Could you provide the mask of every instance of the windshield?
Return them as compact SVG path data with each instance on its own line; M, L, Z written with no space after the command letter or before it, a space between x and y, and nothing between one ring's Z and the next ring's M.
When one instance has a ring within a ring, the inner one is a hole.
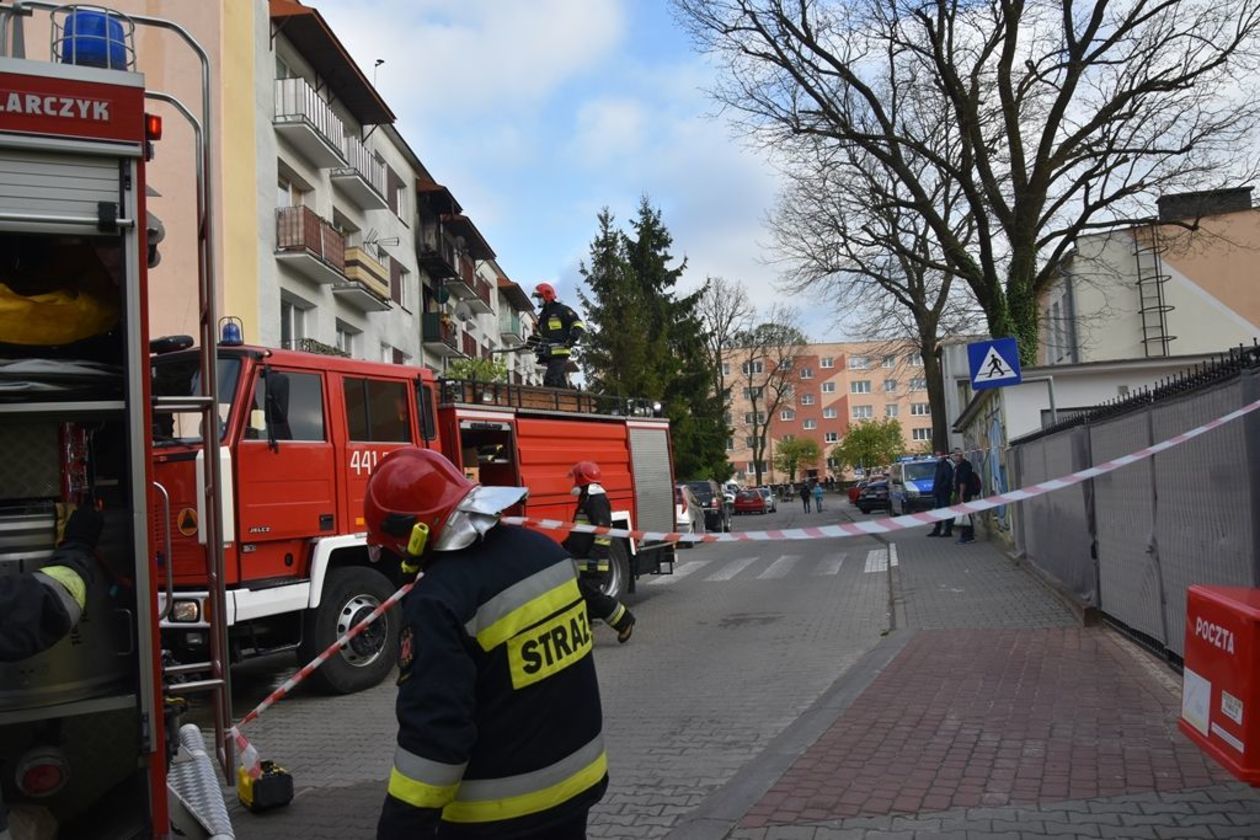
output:
M154 358L152 365L152 392L155 397L186 397L200 394L201 387L199 361L196 354ZM201 440L201 413L197 411L163 412L154 411L153 430L154 444L158 446L167 445L194 444ZM241 363L237 357L219 357L217 371L219 399L220 441L226 433L226 423L234 400Z
M920 463L912 463L904 465L904 471L905 479L910 481L925 480L934 478L935 470L935 462L922 462Z
M708 502L713 498L714 494L711 485L707 482L701 481L699 482L688 482L687 486L692 490L694 494L700 502Z

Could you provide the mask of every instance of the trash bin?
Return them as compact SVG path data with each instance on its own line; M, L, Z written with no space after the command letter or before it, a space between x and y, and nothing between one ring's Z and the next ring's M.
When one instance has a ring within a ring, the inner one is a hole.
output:
M1205 752L1239 779L1254 786L1260 786L1260 589L1250 588L1194 585L1189 588L1188 595L1181 716L1178 727Z

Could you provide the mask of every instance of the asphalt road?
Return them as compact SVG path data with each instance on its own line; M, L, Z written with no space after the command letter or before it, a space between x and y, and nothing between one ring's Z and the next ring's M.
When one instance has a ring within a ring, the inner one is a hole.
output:
M597 629L595 654L601 683L611 782L607 796L591 814L591 837L658 837L730 779L881 638L890 625L888 548L872 538L709 545L681 551L674 575L643 578L628 602L639 620L633 640L620 646L607 628ZM371 838L390 765L394 740L393 683L354 696L328 697L299 690L246 730L264 757L277 759L294 774L298 795L288 809L261 817L235 811L238 838ZM735 530L758 530L863 518L842 497L828 496L826 512L803 514L799 500L788 500L776 514L735 517ZM249 664L234 674L238 716L295 668L289 656Z

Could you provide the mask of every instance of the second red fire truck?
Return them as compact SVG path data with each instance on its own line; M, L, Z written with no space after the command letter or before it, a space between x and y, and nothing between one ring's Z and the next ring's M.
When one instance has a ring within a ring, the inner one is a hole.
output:
M200 447L200 415L163 415L154 427L154 477L171 498L165 532L155 535L154 546L171 545L167 619L162 623L164 647L187 662L202 661L216 619L226 623L232 661L293 648L303 660L313 657L391 595L395 585L369 562L364 539L363 494L372 469L386 453L405 445L438 449L478 482L491 485L526 485L531 491L526 503L508 514L570 521L574 507L568 471L577 459L600 463L617 527L673 531L672 470L669 425L648 403L572 391L492 383L437 380L429 370L292 351L220 344L218 368L225 599L225 615L208 615L203 489L206 467ZM334 693L354 692L379 683L394 667L398 618L388 613L311 677ZM609 572L597 582L614 596L633 589L636 576L672 568L674 545L616 540ZM152 364L154 394L173 399L200 392L197 353L174 340L160 343Z

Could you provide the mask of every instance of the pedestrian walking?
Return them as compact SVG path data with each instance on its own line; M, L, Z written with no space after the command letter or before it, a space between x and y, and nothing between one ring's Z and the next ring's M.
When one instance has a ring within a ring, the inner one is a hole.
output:
M822 512L823 506L824 489L821 483L816 481L813 486L812 494L817 512Z
M799 490L799 494L804 506L804 512L808 513L811 509L810 505L811 493L808 485L806 482L802 482Z
M954 468L949 455L939 450L936 454L938 458L936 465L933 482L934 508L940 508L948 507L951 503L953 491ZM952 537L953 517L937 521L927 536L932 537Z
M588 810L603 797L608 782L600 697L592 650L592 635L574 564L565 550L541 533L499 523L501 512L525 499L527 487L485 487L468 481L452 463L434 451L409 447L389 453L373 471L366 488L364 510L370 556L380 562L387 553L403 574L423 573L401 603L400 620L397 747L377 831L378 840L505 838L572 840L585 839Z
M578 583L587 607L588 613L600 619L617 632L619 644L630 640L636 620L628 608L615 598L606 594L593 582L592 578L609 574L611 538L605 535L571 532L562 544L576 562L579 570ZM602 474L598 464L591 461L581 461L569 471L574 484L572 493L579 498L573 520L576 523L608 527L612 525L611 506L605 489L599 484Z
M957 500L964 503L970 501L980 490L980 480L971 463L965 458L961 449L955 448L952 454L954 465L954 483ZM962 544L968 544L974 542L974 523L973 516L969 513L961 526L961 533L957 543Z

